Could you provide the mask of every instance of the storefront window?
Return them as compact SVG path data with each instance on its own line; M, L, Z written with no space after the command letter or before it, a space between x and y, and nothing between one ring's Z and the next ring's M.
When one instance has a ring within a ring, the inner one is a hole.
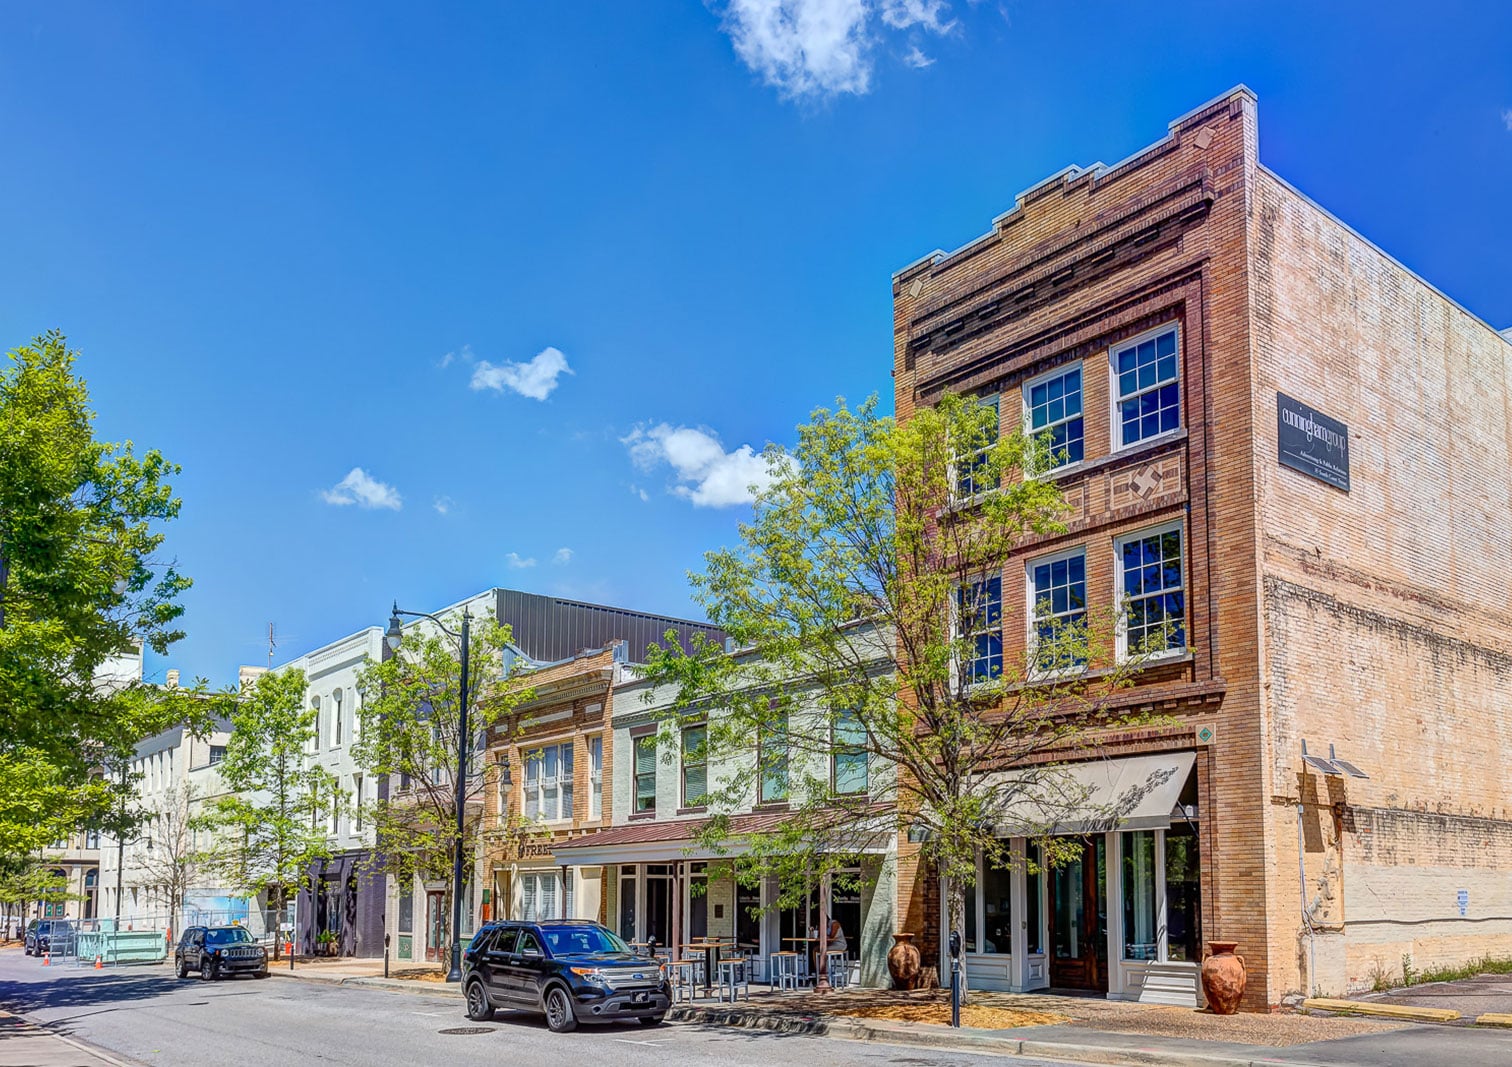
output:
M983 903L983 936L979 951L986 953L997 953L1006 954L1012 951L1010 912L1011 880L1011 868L1006 861L1002 867L996 866L989 860L984 866L981 888Z
M1156 844L1154 831L1125 832L1121 835L1123 848L1123 957L1130 960L1154 960L1158 958L1158 936L1156 924Z
M1044 953L1042 930L1043 925L1041 908L1043 877L1040 867L1041 857L1040 847L1031 841L1027 846L1026 853L1029 868L1026 877L1026 952L1031 955Z
M1201 958L1201 922L1198 836L1195 824L1187 823L1172 826L1165 834L1165 871L1166 879L1168 960L1198 962Z

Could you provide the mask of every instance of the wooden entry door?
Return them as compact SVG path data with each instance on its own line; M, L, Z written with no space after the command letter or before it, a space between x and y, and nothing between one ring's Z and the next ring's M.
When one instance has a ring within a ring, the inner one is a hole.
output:
M445 892L433 891L427 893L426 929L427 933L425 951L425 958L429 961L442 961L446 958L444 941L446 932L445 899Z
M1050 922L1050 983L1052 987L1107 991L1109 979L1107 952L1107 874L1105 837L1098 835L1083 840L1080 856L1048 873Z

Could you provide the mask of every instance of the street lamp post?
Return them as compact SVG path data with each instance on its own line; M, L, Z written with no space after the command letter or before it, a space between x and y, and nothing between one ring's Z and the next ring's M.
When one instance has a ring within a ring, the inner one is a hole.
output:
M402 641L401 616L430 618L444 633L461 641L460 666L458 748L455 782L456 823L455 830L452 891L453 905L450 968L445 979L448 983L460 981L460 930L462 914L464 818L469 729L469 670L470 616L467 607L463 607L460 635L449 629L435 614L401 611L395 601L385 637L389 649L397 652Z

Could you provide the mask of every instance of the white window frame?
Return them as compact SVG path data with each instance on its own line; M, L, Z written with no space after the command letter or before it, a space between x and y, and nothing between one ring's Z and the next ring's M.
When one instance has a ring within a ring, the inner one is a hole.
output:
M356 772L353 776L353 792L354 798L353 815L355 832L360 833L363 829L362 810L364 775Z
M949 475L950 499L954 505L965 505L980 498L983 494L996 490L996 486L980 488L975 493L963 494L960 485L961 475L958 455L952 447L950 452ZM986 451L996 445L1002 438L1002 392L975 395L974 402L985 406L990 405L997 412L997 426L995 436L983 447L972 452L973 456L983 455Z
M526 817L542 823L556 823L571 822L574 816L573 778L576 762L573 741L568 740L544 745L530 749L525 760L524 813ZM547 752L551 750L557 750L557 774L546 775ZM571 753L573 769L563 774L562 749ZM555 805L548 805L548 790L554 790ZM536 770L532 780L532 768Z
M602 794L603 776L603 744L604 738L602 734L590 735L586 740L589 763L589 783L588 816L591 820L601 819L603 814Z
M343 728L343 705L344 691L341 687L337 687L332 691L331 700L333 704L331 748L340 748L344 745Z
M1183 336L1180 321L1170 320L1137 335L1123 340L1109 347L1107 363L1109 376L1110 453L1117 453L1144 446L1151 442L1163 440L1180 432L1184 427L1184 414L1185 386L1183 372ZM1128 443L1124 443L1121 410L1121 402L1170 383L1163 379L1126 397L1120 394L1118 359L1120 353L1169 331L1174 331L1176 372L1174 381L1178 388L1177 411L1178 422L1175 428Z
M644 815L654 813L658 807L660 751L659 741L656 732L631 736L630 773L631 777L630 814L639 814ZM639 807L640 791L640 778L644 776L648 776L652 779L651 807L643 809ZM652 755L652 769L644 775L638 770L638 758L643 744L648 744Z
M679 788L681 807L686 808L703 807L707 806L710 792L708 750L708 722L686 724L679 732ZM690 767L702 767L704 778L704 793L700 796L688 796L687 772ZM688 733L694 730L703 730L703 737L701 758L689 761Z
M1022 382L1021 391L1023 430L1026 437L1032 437L1036 434L1049 433L1057 426L1076 417L1082 418L1083 425L1082 452L1084 457L1080 460L1057 463L1039 474L1058 474L1073 470L1082 465L1086 459L1086 391L1087 379L1084 361L1075 360L1055 367ZM1032 413L1031 394L1034 387L1072 372L1081 372L1081 410L1077 416L1069 416L1036 430L1032 428Z
M1039 639L1036 606L1038 591L1034 582L1034 570L1037 566L1052 565L1057 562L1080 556L1083 560L1083 572L1084 601L1081 612L1085 620L1090 610L1089 575L1087 569L1087 546L1083 544L1049 554L1031 558L1025 562L1025 595L1026 645L1031 674L1041 677L1059 676L1080 673L1086 669L1086 664L1076 667L1067 667L1054 671L1040 669L1037 665L1037 656ZM1052 617L1069 616L1072 612L1056 614L1052 611Z
M317 695L311 698L311 706L315 713L314 730L306 746L306 751L312 754L320 752L321 726L322 721L321 714L321 698Z
M1188 570L1189 541L1185 533L1183 522L1180 518L1151 527L1147 527L1117 536L1113 539L1114 562L1114 590L1119 602L1116 642L1118 660L1122 662L1129 660L1127 614L1123 600L1125 596L1123 552L1126 543L1175 531L1180 538L1181 548L1181 591L1183 599L1182 629L1186 639L1182 646L1155 653L1143 654L1143 662L1152 663L1182 657L1190 651L1190 592ZM1163 590L1161 596L1170 591Z

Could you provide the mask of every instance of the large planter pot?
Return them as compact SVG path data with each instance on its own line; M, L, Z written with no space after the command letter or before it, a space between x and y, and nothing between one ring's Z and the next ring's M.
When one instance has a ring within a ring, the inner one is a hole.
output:
M912 944L914 934L898 932L894 934L894 944L888 953L887 960L889 970L895 989L910 990L918 988L922 974L921 954L918 948Z
M1237 943L1213 941L1208 943L1209 954L1201 966L1201 981L1209 1007L1215 1014L1226 1015L1235 1014L1247 984L1247 973L1244 958L1236 953Z

